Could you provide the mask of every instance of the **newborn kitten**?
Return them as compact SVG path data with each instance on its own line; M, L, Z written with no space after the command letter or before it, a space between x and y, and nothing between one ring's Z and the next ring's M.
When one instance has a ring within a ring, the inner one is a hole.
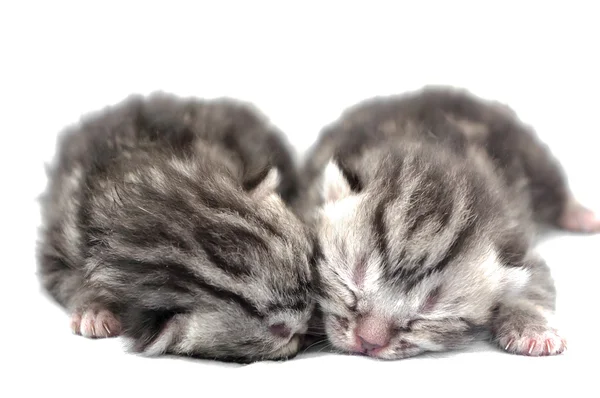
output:
M338 349L384 359L406 358L427 351L438 351L462 347L477 337L480 332L491 331L494 341L508 352L532 356L560 354L567 345L550 319L555 306L555 289L548 267L533 251L532 236L534 223L549 223L566 229L589 232L600 230L600 221L571 198L565 178L557 162L528 126L524 125L511 110L502 105L476 98L468 92L449 88L428 87L420 91L400 96L373 99L352 107L336 122L326 128L308 155L305 168L306 176L316 177L328 161L322 184L324 202L316 223L321 247L317 262L318 276L318 299L328 340Z
M309 267L313 246L309 232L281 199L294 194L297 170L286 143L279 132L248 104L227 99L205 101L189 99L183 100L160 92L145 98L133 96L121 103L86 118L59 136L57 156L49 171L49 185L42 201L43 226L39 248L39 271L43 285L53 297L70 312L73 332L88 337L109 337L121 334L132 339L134 350L150 355L170 353L244 362L292 357L296 353L314 305L309 298L311 275Z

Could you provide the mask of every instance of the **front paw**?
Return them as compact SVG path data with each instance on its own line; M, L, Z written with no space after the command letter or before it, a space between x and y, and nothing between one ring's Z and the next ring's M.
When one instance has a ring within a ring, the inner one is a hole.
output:
M566 350L567 346L566 340L562 337L556 329L547 326L535 325L530 326L526 326L522 331L512 330L503 333L496 338L498 345L507 352L519 355L532 356L542 356L557 355Z
M82 311L76 311L71 314L71 328L74 333L90 338L101 338L114 337L119 335L121 330L121 324L115 315L111 312L105 309L97 308L88 308Z

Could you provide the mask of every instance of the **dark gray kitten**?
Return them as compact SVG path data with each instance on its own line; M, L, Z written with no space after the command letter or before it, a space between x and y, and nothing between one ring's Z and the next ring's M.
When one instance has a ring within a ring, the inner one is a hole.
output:
M286 142L258 111L248 104L228 99L211 100L179 99L163 93L156 93L146 98L133 96L119 104L87 117L59 137L56 159L49 171L49 185L42 201L43 225L39 247L39 271L43 285L53 297L71 313L73 332L89 337L125 336L133 339L134 350L151 355L170 353L240 361L287 358L296 354L313 307L309 294L311 278L309 265L314 247L309 232L284 202L295 194L297 170Z
M532 237L536 223L547 223L575 231L600 231L600 221L572 198L558 163L529 127L520 122L515 113L504 105L480 99L462 90L429 86L420 91L400 96L372 99L352 107L336 122L326 128L306 159L305 174L308 180L317 178L325 167L322 196L324 203L314 222L319 234L321 253L317 262L319 294L318 298L328 339L337 349L387 359L404 358L426 351L436 351L462 347L482 332L491 331L494 341L508 352L527 355L551 355L561 353L567 345L550 319L555 307L555 289L548 267L533 251Z

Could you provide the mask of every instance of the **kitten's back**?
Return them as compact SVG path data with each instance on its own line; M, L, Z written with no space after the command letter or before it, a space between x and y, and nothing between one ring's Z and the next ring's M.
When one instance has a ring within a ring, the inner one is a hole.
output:
M317 202L319 195L313 191L320 185L318 181L328 161L334 159L349 180L360 186L360 179L350 164L361 156L365 150L380 146L386 146L393 142L418 142L448 149L457 155L476 158L490 168L504 181L506 188L518 193L527 185L529 192L521 198L526 201L531 200L536 221L555 223L567 202L568 191L564 174L560 165L530 127L523 123L512 109L501 103L480 98L463 89L437 86L428 86L420 90L399 95L373 98L349 107L338 120L326 127L307 155L303 166L304 190L312 195L307 201Z

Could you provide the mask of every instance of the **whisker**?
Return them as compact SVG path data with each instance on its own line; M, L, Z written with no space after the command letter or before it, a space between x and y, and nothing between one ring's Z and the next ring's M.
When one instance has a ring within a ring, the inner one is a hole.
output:
M325 350L332 350L335 352L342 353L342 351L338 351L329 341L326 341L326 344L322 345L324 346L319 350L316 352L321 353Z
M315 324L308 326L308 329L325 329L325 326L320 324Z
M348 353L334 346L333 345L332 343L328 341L324 348L326 348L330 350L334 353L339 354L346 354Z
M320 339L322 340L317 340L317 341L311 344L302 351L304 353L310 349L311 348L322 343L327 341L327 339Z

